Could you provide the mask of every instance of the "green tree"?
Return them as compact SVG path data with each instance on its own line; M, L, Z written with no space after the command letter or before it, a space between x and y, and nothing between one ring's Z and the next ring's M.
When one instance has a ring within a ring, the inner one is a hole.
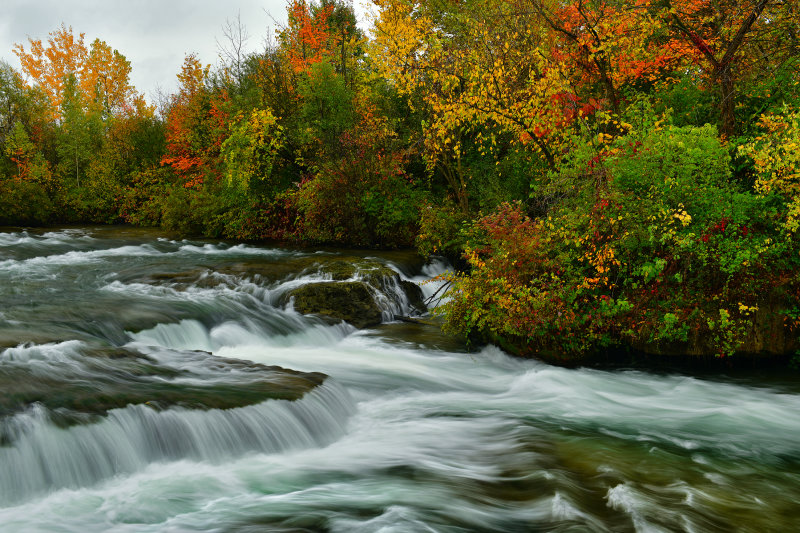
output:
M62 102L61 111L63 118L59 128L57 151L59 158L59 168L62 179L74 176L76 187L81 188L81 176L85 174L95 146L99 130L97 118L86 114L80 92L77 91L76 78L70 74L64 84L64 97Z

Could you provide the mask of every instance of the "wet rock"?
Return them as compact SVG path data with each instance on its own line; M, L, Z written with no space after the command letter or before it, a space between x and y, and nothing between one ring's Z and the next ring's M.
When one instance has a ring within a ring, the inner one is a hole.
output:
M401 280L400 284L409 300L409 305L418 313L424 313L427 308L424 302L423 292L418 285L409 281Z
M249 262L241 262L220 266L215 269L199 268L177 272L160 272L125 282L137 281L155 285L165 285L177 290L185 290L191 287L207 288L235 283L234 279L250 279L257 283L271 284L314 274L326 281L310 283L290 291L282 297L280 303L284 305L293 298L295 310L304 314L315 314L334 321L345 321L358 328L372 327L382 322L383 313L406 315L424 312L426 308L421 290L416 284L402 280L395 270L376 259L354 255L313 254L293 256Z
M382 321L382 312L376 303L369 287L363 282L323 282L307 284L289 292L289 297L293 298L295 311L305 314L315 314L332 319L345 321L358 328L364 328L379 325Z
M183 357L214 371L220 378L208 382L190 371L160 364L148 357L133 350L112 348L107 350L89 349L80 360L76 360L75 373L68 371L44 373L28 366L6 363L0 367L0 418L24 411L34 404L39 404L48 410L54 423L63 426L85 423L93 417L104 416L109 410L133 404L144 404L156 409L165 409L174 406L196 409L227 409L247 406L272 399L297 400L326 380L325 374L302 372L240 360L220 358L205 352L184 352Z

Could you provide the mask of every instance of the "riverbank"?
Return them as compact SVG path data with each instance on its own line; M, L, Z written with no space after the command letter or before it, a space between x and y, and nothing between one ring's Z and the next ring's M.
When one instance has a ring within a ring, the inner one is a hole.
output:
M298 530L332 533L407 531L506 533L533 530L583 529L614 532L661 529L772 531L792 529L800 488L800 383L794 374L675 373L670 371L569 369L509 356L493 346L472 350L431 324L389 321L363 330L297 312L280 297L295 287L323 282L323 269L309 268L309 262L334 262L352 254L172 238L156 231L75 228L37 233L0 232L0 338L16 337L22 345L0 348L3 373L31 389L14 412L0 412L0 524L12 531L130 531L152 533L174 530ZM325 378L296 400L270 399L269 378L282 376ZM143 398L153 388L137 387L138 395L125 395L125 383L140 382L171 393L167 403ZM83 402L91 390L108 398L108 411L98 412L94 401ZM391 268L398 259L373 252L373 260ZM428 265L428 275L404 276L418 282L441 270ZM53 389L52 380L72 382L76 387Z

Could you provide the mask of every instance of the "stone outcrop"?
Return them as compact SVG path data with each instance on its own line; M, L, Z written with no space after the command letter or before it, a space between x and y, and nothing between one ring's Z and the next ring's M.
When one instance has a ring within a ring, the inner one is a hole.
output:
M307 284L291 291L289 295L293 298L295 311L305 314L315 314L332 319L345 321L358 328L364 328L379 325L382 321L382 311L373 298L372 293L365 282L327 282Z
M332 280L307 284L290 291L287 295L293 302L294 310L304 314L314 314L337 321L344 321L358 328L366 328L380 324L387 315L391 316L399 311L423 312L425 308L421 290L416 284L402 280L394 270L375 261L354 258L329 261L320 266L320 272Z

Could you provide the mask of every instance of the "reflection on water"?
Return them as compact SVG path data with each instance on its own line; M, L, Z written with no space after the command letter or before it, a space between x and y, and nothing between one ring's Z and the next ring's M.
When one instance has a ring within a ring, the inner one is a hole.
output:
M0 531L221 531L440 532L486 531L790 531L796 529L800 498L800 391L793 375L778 379L715 378L636 371L569 370L509 357L494 347L472 352L431 325L393 322L365 331L296 313L283 297L289 288L325 279L325 262L344 257L377 257L407 279L419 281L446 268L441 263L423 266L410 255L286 249L206 241L183 241L142 229L78 228L43 232L8 230L0 235ZM398 298L384 305L404 306Z

